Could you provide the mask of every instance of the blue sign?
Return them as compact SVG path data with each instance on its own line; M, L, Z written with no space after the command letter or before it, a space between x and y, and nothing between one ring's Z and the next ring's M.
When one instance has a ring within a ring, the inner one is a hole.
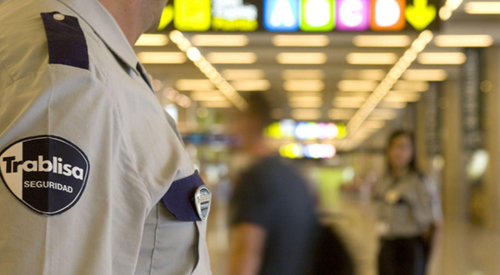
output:
M267 30L272 31L295 31L299 29L300 21L300 0L264 0L264 25Z

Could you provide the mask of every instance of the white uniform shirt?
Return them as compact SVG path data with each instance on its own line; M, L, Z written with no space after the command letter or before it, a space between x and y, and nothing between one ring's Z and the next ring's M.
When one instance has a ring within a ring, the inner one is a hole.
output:
M195 188L202 184L184 148L174 123L156 99L143 69L115 20L97 0L10 0L0 5L0 175L0 273L8 274L211 274L205 238L206 224L196 216L195 203L191 201Z

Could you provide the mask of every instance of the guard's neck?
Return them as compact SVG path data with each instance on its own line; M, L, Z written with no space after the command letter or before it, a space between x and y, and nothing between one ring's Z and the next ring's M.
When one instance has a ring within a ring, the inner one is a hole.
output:
M133 46L141 34L142 33L141 26L140 9L137 1L133 0L122 1L110 0L99 0L100 2L108 11L114 18L124 34L129 44Z

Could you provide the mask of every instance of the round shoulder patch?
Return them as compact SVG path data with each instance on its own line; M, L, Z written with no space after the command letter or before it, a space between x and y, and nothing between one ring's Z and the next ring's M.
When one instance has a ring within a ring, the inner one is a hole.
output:
M0 176L5 185L14 196L31 209L41 214L50 215L56 215L65 212L77 203L85 188L89 173L90 165L87 157L76 145L63 138L55 136L44 135L42 136L35 136L19 140L10 145L0 153Z

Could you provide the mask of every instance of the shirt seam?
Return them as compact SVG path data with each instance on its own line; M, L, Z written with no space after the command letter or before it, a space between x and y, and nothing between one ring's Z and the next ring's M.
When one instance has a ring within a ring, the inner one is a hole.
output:
M7 74L10 79L12 83L7 86L8 87L14 83L15 81L14 77L12 75L9 71L7 67L3 61L1 57L0 60L0 65L4 68L7 73Z

